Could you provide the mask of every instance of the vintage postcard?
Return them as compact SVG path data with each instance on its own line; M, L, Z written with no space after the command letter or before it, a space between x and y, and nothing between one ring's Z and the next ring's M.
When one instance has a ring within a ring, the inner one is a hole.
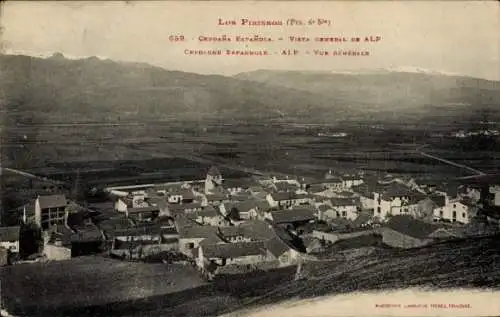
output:
M19 1L1 2L0 65L0 316L273 316L315 317L332 316L500 316L500 3L496 1Z

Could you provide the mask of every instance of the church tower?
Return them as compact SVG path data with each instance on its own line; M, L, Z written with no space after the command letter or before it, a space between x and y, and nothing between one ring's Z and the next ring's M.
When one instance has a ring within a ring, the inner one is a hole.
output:
M213 166L209 169L205 181L205 194L212 194L221 190L222 188L222 180L223 182L222 176L219 171L217 167Z

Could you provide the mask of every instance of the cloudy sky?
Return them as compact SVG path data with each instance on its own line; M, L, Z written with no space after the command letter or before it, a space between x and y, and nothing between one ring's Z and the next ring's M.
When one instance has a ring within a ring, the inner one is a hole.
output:
M51 54L58 51L68 56L81 57L94 55L119 60L148 62L165 68L202 73L234 74L240 72L258 69L353 70L360 69L412 67L500 80L500 6L498 1L461 1L423 2L417 1L385 2L381 1L369 2L358 1L308 2L261 1L215 2L124 2L15 2L3 2L1 23L3 27L2 46L5 53ZM226 20L247 18L252 20L323 19L332 21L330 26L258 27L216 25L219 18ZM376 42L329 44L311 42L294 44L287 41L287 36L343 36L350 38L354 36L381 36L382 40ZM210 48L268 50L273 53L269 56L188 56L184 51ZM272 37L274 42L262 44L223 43L215 44L199 42L198 36L262 35ZM371 55L362 57L316 56L304 53L316 49L332 51L336 49L369 51ZM297 49L301 52L296 56L283 56L279 54L283 49ZM184 35L187 41L183 43L171 43L169 35ZM284 41L277 41L277 37L283 37Z

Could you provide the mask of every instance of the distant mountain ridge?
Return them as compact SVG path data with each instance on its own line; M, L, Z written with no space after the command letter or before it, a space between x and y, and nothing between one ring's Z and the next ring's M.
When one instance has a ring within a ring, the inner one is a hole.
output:
M240 119L265 120L283 116L298 117L305 115L308 108L331 108L333 101L325 97L284 88L270 88L260 83L253 83L219 75L203 75L178 71L169 71L146 63L120 62L92 57L81 59L67 59L58 54L48 58L39 58L21 55L2 55L0 59L1 72L4 94L2 103L11 114L18 113L25 116L16 119L27 121L47 122L56 121L150 120L175 117L202 119L207 116L214 116L224 119ZM38 111L36 114L27 114L26 111Z
M69 59L58 53L43 58L21 55L0 55L2 89L1 104L7 111L6 122L78 122L83 121L158 120L170 118L203 120L209 116L224 120L281 120L302 121L375 120L418 120L427 118L430 114L448 120L452 117L459 118L477 113L495 115L500 107L500 82L466 77L445 75L420 69L406 68L344 74L328 72L259 70L239 74L231 77L219 75L206 75L168 70L145 63L119 62L98 57L88 57L81 59Z
M284 87L325 96L332 98L340 99L340 103L359 106L365 106L365 111L380 115L384 113L410 117L414 116L426 118L430 116L447 116L460 118L471 114L466 111L456 109L455 105L469 105L469 112L473 109L482 115L497 115L500 108L500 82L470 77L450 75L422 69L402 67L402 68L340 72L322 71L286 71L260 70L237 74L235 78L262 83L278 87Z

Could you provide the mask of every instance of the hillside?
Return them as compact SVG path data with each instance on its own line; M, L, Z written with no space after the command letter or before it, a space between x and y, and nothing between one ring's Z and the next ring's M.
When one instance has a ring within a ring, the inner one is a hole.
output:
M351 105L350 109L363 105L368 117L372 116L376 117L382 114L388 117L392 116L405 115L410 119L416 115L422 118L446 116L447 120L468 118L472 120L483 119L482 116L499 116L500 94L500 82L468 77L444 74L429 71L400 68L402 69L347 72L283 71L261 70L237 74L235 78L272 85L278 87L286 87L338 99L342 104ZM471 114L471 108L475 110L476 117Z
M91 260L83 258L57 263L44 264L43 274L33 274L41 265L21 265L2 269L0 277L9 291L4 297L7 308L13 312L31 316L50 316L56 311L61 315L82 316L213 316L240 310L284 301L294 298L309 298L332 294L344 294L356 291L384 290L413 287L421 287L429 289L472 288L498 289L500 282L500 239L496 236L444 243L430 246L421 249L405 250L379 249L374 253L344 260L311 262L304 265L305 280L292 281L296 269L292 268L266 274L258 273L243 276L220 278L215 283L184 291L179 283L171 273L176 271L167 266L154 265L154 271L139 263L128 266L119 262L111 265L105 261ZM76 284L69 283L66 292L60 292L61 283L69 282L74 277L85 280L85 287L75 290ZM101 283L104 275L109 279L113 277L112 283ZM50 298L39 295L34 297L30 294L51 294ZM187 268L181 277L187 280ZM79 296L73 299L72 292L77 291ZM170 290L169 285L175 286L177 290ZM30 282L24 281L29 276Z

